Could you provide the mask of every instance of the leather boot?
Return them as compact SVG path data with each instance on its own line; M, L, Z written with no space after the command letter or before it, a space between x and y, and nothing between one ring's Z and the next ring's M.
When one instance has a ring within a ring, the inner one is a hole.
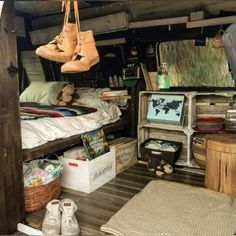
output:
M77 45L75 49L73 57L71 61L67 62L63 65L62 64L61 71L63 73L74 73L87 71L94 65L99 62L99 55L95 45L95 43L92 30L87 31L78 33L80 34Z
M46 45L41 46L37 48L36 53L37 55L50 60L58 62L63 62L63 63L71 60L77 43L76 26L75 24L69 23L64 25L63 29L59 36L57 36L50 42Z

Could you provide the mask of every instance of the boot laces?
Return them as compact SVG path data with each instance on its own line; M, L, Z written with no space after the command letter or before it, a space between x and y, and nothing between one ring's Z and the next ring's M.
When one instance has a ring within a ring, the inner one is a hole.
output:
M73 223L73 222L72 218L74 213L73 209L66 209L64 212L64 218L63 223L68 226L72 225Z
M57 35L54 39L57 43L62 44L63 41L65 37L66 37L64 33L61 33L61 35L60 33L58 37Z
M52 224L56 222L57 222L58 214L59 213L55 211L51 211L49 217L49 223L53 223Z

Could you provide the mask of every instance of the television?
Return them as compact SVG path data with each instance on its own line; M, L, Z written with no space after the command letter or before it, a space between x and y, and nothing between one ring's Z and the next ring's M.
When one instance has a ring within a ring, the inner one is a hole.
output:
M226 55L227 56L230 67L230 69L233 75L235 81L236 79L236 23L233 23L227 28L222 37L223 44L225 49Z

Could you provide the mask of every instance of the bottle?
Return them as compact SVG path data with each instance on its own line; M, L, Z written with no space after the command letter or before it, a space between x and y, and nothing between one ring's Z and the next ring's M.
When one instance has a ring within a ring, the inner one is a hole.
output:
M123 84L123 80L121 76L119 76L118 79L119 83L119 87L123 87L124 85Z
M114 87L119 87L117 75L115 74L113 78Z
M115 87L114 86L113 80L111 76L109 76L109 87L111 88Z
M156 84L157 82L157 88L160 89L168 89L170 86L170 76L168 72L167 65L167 63L163 62L160 66L157 74L157 78L155 79L157 79Z

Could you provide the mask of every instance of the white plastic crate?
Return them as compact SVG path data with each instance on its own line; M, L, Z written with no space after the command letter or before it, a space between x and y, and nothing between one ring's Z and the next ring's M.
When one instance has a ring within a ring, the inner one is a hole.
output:
M59 159L64 165L64 169L62 177L62 186L67 188L84 192L89 193L93 191L115 177L116 173L115 152L113 148L109 152L94 159L90 161L73 160L73 159L63 157L62 155Z

